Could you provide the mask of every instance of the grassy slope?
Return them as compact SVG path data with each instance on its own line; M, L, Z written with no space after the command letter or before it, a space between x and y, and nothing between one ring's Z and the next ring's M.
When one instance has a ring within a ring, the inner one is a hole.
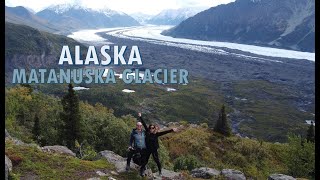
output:
M233 137L226 138L205 128L199 127L190 127L186 126L179 132L166 135L161 138L163 144L170 154L170 160L173 164L177 158L182 156L193 155L199 160L201 166L205 166L215 168L219 170L226 168L232 168L244 172L247 177L252 177L265 180L267 176L273 173L286 173L287 169L281 159L282 153L286 145L284 144L276 144L263 142L263 144L255 140ZM13 169L12 176L23 178L38 177L41 179L85 179L98 176L94 173L98 170L105 172L109 172L115 168L105 160L90 161L82 160L64 155L44 153L34 147L24 146L18 146L7 140L5 150L6 155L13 161ZM113 177L117 179L140 179L135 171L131 173L124 173Z
M10 140L6 140L5 153L11 160L13 164L13 170L10 174L12 179L28 179L32 178L47 179L87 179L93 177L98 177L95 171L109 172L114 170L114 166L103 159L92 161L83 160L76 158L60 154L54 154L46 153L41 151L35 147L29 146L21 146L13 144ZM124 173L117 175L113 175L111 176L117 179L140 179L136 171L129 173ZM108 179L108 175L104 177L101 177L101 179Z
M226 168L231 168L239 170L245 173L246 177L252 177L256 179L266 179L271 173L286 173L287 171L286 167L282 159L282 151L286 148L286 144L276 144L264 142L262 143L256 140L241 138L235 136L231 137L224 137L205 128L200 127L196 128L190 127L185 127L180 133L172 133L163 137L162 142L170 153L170 157L174 162L178 157L191 155L195 156L199 161L201 166L205 166L215 168L219 170Z
M265 180L267 176L273 173L280 173L287 174L288 171L283 159L288 148L287 144L271 143L251 139L241 138L235 136L226 138L205 127L192 127L185 124L179 133L171 133L162 137L162 142L170 156L169 161L174 165L177 158L190 155L197 157L202 166L206 166L216 168L220 170L224 168L231 168L240 170L245 173L247 177L252 177ZM95 162L78 160L70 157L70 162L66 161L67 165L61 162L65 157L61 157L56 155L50 156L35 149L30 147L16 146L7 141L6 146L6 154L12 159L23 159L21 166L16 164L14 173L25 176L30 171L32 171L31 175L35 174L47 177L59 170L58 168L65 166L66 171L62 174L62 178L76 174L83 171L89 175L94 175L93 167L97 169L104 167L104 165L100 166L91 166L100 164L100 161ZM6 119L6 127L10 133L16 137L30 139L24 142L32 142L31 138L30 129L23 126L19 126L15 123L12 123L10 119ZM50 106L54 104L58 104L58 98L47 96L49 95L42 95L48 99L44 102L43 106ZM118 178L128 179L128 176L135 176L134 172L133 174L121 174ZM29 98L22 92L18 94L27 101ZM78 164L88 163L89 167L83 167ZM83 109L87 114L85 115L91 115L87 111ZM92 119L97 117L93 114ZM47 105L47 101L52 103ZM45 109L50 113L49 109ZM134 127L133 123L130 127ZM50 166L50 170L46 169ZM78 173L77 169L81 169ZM10 103L5 104L10 106Z

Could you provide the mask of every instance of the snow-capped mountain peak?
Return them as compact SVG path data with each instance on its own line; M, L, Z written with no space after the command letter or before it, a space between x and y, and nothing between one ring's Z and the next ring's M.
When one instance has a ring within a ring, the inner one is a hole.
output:
M103 8L96 10L101 13L102 13L108 17L116 15L125 15L125 13L118 11L113 10L107 7L103 7Z
M57 24L62 25L70 29L91 28L104 28L109 27L130 26L139 25L139 23L131 17L123 13L112 10L106 7L102 7L98 9L94 9L86 7L80 4L69 3L67 4L61 4L49 7L37 13L36 15L44 19L53 24Z
M70 10L71 9L82 9L86 11L90 11L90 9L88 8L86 8L80 5L76 4L64 3L66 4L63 4L53 5L47 8L48 9L53 11L57 14L61 14Z
M148 22L152 24L167 24L174 25L178 24L184 20L188 18L193 16L203 10L208 9L205 7L197 7L193 8L189 8L171 9L167 9L162 11L158 14L150 19Z

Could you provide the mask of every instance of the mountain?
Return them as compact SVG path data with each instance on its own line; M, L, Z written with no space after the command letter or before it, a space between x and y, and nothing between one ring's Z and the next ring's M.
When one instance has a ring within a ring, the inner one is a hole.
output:
M164 10L147 21L147 23L151 24L162 25L176 25L183 21L184 20L192 16L205 9L206 8L181 8L179 9L170 9Z
M102 9L98 10L95 10L77 5L67 4L63 4L59 5L51 6L35 14L38 16L45 19L52 24L57 25L63 26L73 30L91 28L103 28L112 27L131 26L135 26L140 24L137 21L128 15L124 13L111 10L107 8Z
M58 61L61 51L63 45L68 45L73 52L75 45L80 45L82 54L85 52L85 46L74 40L70 38L66 37L62 35L58 35L46 32L24 25L19 25L7 22L5 24L5 67L6 75L10 74L14 68L22 68L26 69L46 67L54 68L58 66Z
M152 16L153 15L150 15L138 12L139 13L133 13L129 15L132 17L141 24L147 24L147 23L150 19Z
M224 5L213 7L194 16L184 21L177 26L167 31L163 32L164 35L194 39L224 41L277 47L296 50L314 52L315 38L315 4L314 0L302 0L298 1L288 0L284 0L280 1L276 0L238 0L234 2Z
M5 21L17 24L21 24L30 26L44 31L51 32L57 32L58 30L58 28L53 25L49 23L44 19L41 18L37 16L32 12L24 7L20 6L15 7L11 7L5 6Z

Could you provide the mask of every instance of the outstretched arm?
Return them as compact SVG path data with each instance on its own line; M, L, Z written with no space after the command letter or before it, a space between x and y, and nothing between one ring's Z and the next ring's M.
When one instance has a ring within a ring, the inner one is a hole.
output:
M161 136L171 132L177 132L178 130L178 128L174 128L169 130L168 130L156 133L157 136Z
M142 118L141 113L138 113L139 120L140 120L144 127L147 132L149 131L149 129L146 124L144 120Z
M161 136L171 132L174 132L174 130L172 129L164 131L160 132L157 132L156 134L157 136Z

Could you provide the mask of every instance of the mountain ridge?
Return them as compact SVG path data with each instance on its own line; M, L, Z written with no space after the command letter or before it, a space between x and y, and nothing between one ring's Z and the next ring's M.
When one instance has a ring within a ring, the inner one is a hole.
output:
M8 22L16 24L26 25L32 27L45 31L53 33L57 33L59 31L59 27L56 27L52 24L51 24L44 19L41 18L37 16L32 12L28 9L22 6L11 7L5 6L5 21Z
M176 37L214 41L223 41L266 46L289 49L303 51L314 52L314 40L315 28L314 30L315 18L314 1L310 0L298 1L283 0L285 1L267 0L252 1L250 0L238 0L232 3L217 6L201 12L194 16L187 19L171 29L162 33L169 36Z
M60 5L51 6L43 10L36 13L36 15L42 18L55 25L62 25L70 29L75 30L93 28L93 29L98 28L116 27L127 26L133 26L140 25L135 19L128 15L124 13L111 10L107 8L96 10L78 5L64 4Z

